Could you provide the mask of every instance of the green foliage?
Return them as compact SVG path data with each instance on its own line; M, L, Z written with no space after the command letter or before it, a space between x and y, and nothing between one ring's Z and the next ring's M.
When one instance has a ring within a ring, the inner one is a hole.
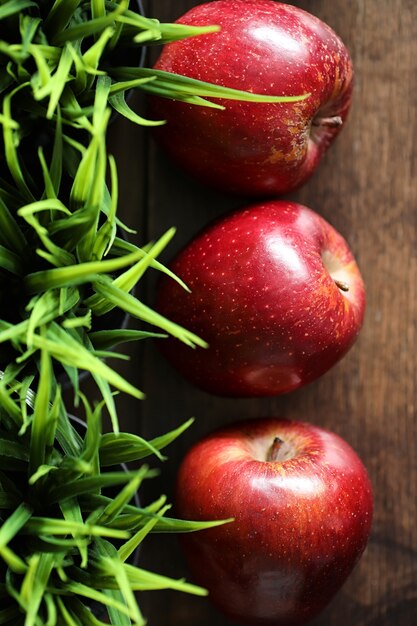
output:
M98 605L107 614L111 624L145 624L134 592L167 588L202 595L203 590L182 580L174 580L142 569L130 563L132 556L150 532L185 532L209 527L218 523L195 523L164 517L168 509L164 496L144 508L132 501L142 483L156 475L147 463L134 470L129 470L120 462L141 459L150 455L161 458L160 450L176 439L192 421L150 442L126 433L101 433L101 407L92 409L84 397L87 419L85 426L68 416L60 398L53 404L49 403L49 387L50 364L46 356L42 359L40 381L37 393L25 413L13 419L5 409L0 408L0 572L1 624L21 623L27 626L42 624L103 624L88 610ZM13 404L22 395L22 387L3 384L3 392Z
M205 346L202 340L156 313L132 293L149 268L166 273L186 288L157 258L175 234L173 228L156 241L138 247L126 240L131 231L118 217L118 181L116 161L107 151L107 130L113 109L137 124L155 125L130 109L125 100L126 90L143 88L161 79L148 74L117 79L118 68L136 70L144 43L160 42L213 30L164 25L129 9L129 2L64 0L46 1L9 0L0 2L0 323L0 624L35 626L104 624L146 624L138 604L139 591L168 588L201 595L206 592L198 587L138 568L131 559L149 532L185 532L211 526L164 517L169 508L163 496L141 508L135 498L142 483L157 474L143 459L151 455L158 461L164 460L160 450L173 441L191 422L148 442L136 435L120 432L114 393L119 390L141 399L144 394L103 360L108 356L118 356L116 344L170 334L192 346ZM71 382L76 406L84 404L85 427L69 416L60 391L63 378ZM79 373L86 369L96 382L103 401L93 409L80 391ZM126 313L147 325L143 330L128 330L121 325ZM105 405L112 420L112 431L102 435L101 410ZM172 77L172 94L183 94L181 82ZM198 85L194 95L187 89L187 97L199 101ZM135 461L134 471L123 463Z
M145 623L137 601L139 591L168 588L204 595L204 589L135 567L130 559L149 532L186 532L208 528L221 522L199 523L165 517L169 508L163 495L149 506L139 507L134 497L143 482L155 476L155 470L142 462L147 456L162 461L162 449L177 438L191 422L150 441L120 430L114 394L119 391L140 399L144 394L103 360L108 356L123 358L114 347L124 342L172 335L192 347L206 347L203 340L159 315L137 297L135 288L150 268L167 274L188 288L157 260L175 233L173 229L141 247L126 240L131 231L118 217L118 179L116 162L107 149L107 130L111 116L117 113L134 123L149 126L162 124L164 120L147 120L127 104L126 93L133 89L198 105L223 108L225 98L275 102L298 100L304 97L269 97L228 89L141 66L143 47L216 31L216 25L201 28L165 23L139 15L136 2L123 0L0 0L0 511L0 624L35 626L115 624L121 626ZM85 428L69 416L60 391L64 378L72 385L75 407L84 404ZM91 373L103 402L92 408L80 391L79 377L82 370ZM127 330L121 321L127 313L143 323L143 330ZM102 434L101 413L104 406L111 417L112 432ZM120 463L135 463L134 471Z
M142 397L142 393L104 363L94 342L99 331L101 343L105 342L107 323L113 339L124 341L123 333L114 335L112 312L117 309L158 327L191 345L205 345L199 338L161 317L130 293L149 267L167 271L155 260L174 234L173 229L144 249L125 242L122 236L124 228L117 217L117 175L115 162L106 152L106 134L109 112L105 101L110 87L109 78L98 77L93 116L86 134L86 145L71 155L71 170L76 173L65 192L62 185L69 173L63 166L66 140L62 124L57 120L53 150L49 167L41 147L38 152L37 161L41 175L37 181L37 189L21 177L15 138L5 136L6 145L10 145L9 170L16 186L14 197L17 206L11 206L6 186L0 192L4 200L0 205L1 221L4 226L0 251L1 281L17 298L13 303L8 297L1 310L0 343L9 343L16 354L15 362L21 364L26 375L33 375L36 361L33 357L34 351L46 351L63 369L72 371L72 380L81 368L94 374L100 390L111 386L137 397ZM111 394L107 393L108 408L112 415L115 431L118 427ZM107 186L107 174L111 181L111 188ZM29 193L31 202L25 201Z

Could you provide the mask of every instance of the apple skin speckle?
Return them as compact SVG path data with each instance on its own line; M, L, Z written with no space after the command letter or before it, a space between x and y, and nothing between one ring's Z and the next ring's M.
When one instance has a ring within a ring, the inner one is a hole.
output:
M155 138L176 162L201 181L230 192L260 197L286 193L304 183L314 171L324 153L342 128L351 104L353 84L353 69L348 50L338 36L318 18L296 7L269 0L220 0L196 6L179 19L179 23L197 26L218 24L221 28L219 32L185 39L165 46L155 68L220 85L264 95L287 96L310 94L307 99L291 103L255 103L216 99L226 109L216 110L157 97L150 98L150 107L153 118L166 120L167 124L155 129ZM328 123L337 118L338 124Z
M328 222L307 207L287 201L266 201L235 212L210 225L183 249L172 263L171 268L192 290L188 294L171 279L164 277L159 286L156 303L159 312L202 337L209 345L209 349L192 349L172 338L158 343L169 361L193 384L217 395L230 396L272 396L291 391L321 376L348 351L357 337L363 322L365 306L365 289L358 267L346 242ZM340 290L335 281L336 276L349 286L348 291Z

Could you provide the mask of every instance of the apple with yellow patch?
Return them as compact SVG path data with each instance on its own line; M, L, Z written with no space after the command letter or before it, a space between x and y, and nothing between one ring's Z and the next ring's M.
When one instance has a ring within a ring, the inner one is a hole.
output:
M221 27L218 32L174 42L165 46L154 68L230 87L260 94L289 96L311 94L305 100L294 103L254 103L225 100L215 101L225 106L223 111L158 97L151 98L151 110L155 118L168 120L166 125L155 129L155 137L173 159L201 181L230 192L254 196L283 194L299 186L307 180L316 168L322 156L341 129L350 108L353 84L352 62L346 45L326 23L300 8L271 0L217 0L194 7L177 21L182 24L199 26L216 24Z

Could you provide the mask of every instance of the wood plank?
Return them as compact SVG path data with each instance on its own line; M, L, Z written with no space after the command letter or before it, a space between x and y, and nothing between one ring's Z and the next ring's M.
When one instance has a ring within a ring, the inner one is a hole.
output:
M144 497L151 498L165 492L171 500L174 477L180 458L195 440L219 425L243 417L279 415L310 420L338 432L352 444L369 468L375 491L375 523L368 550L348 582L322 616L313 623L317 626L344 624L359 626L410 626L417 613L417 450L415 431L417 364L417 233L416 222L417 188L416 180L417 6L413 0L355 0L348 2L318 0L313 3L306 1L296 3L329 23L339 33L351 50L356 71L355 103L348 124L314 176L299 192L291 196L321 213L346 237L357 257L367 285L368 307L365 325L357 344L341 363L315 383L288 396L270 399L238 400L219 399L192 388L163 361L154 344L147 344L144 352L135 350L128 374L131 381L139 378L148 395L145 403L124 402L128 427L151 437L179 424L191 415L197 415L196 423L169 451L170 460L161 466L161 477L151 483ZM177 170L140 131L132 131L131 124L112 137L122 164L123 195L130 224L143 209L148 216L139 223L144 239L160 236L171 225L179 227L167 259L213 217L238 206L242 202L202 187ZM214 610L207 601L173 593L143 594L143 606L150 625L229 626L230 622ZM144 544L142 565L177 577L188 575L174 537L154 537ZM169 22L195 4L192 0L160 0L146 3L149 14ZM147 298L151 301L155 282L149 281ZM144 161L137 162L138 148Z

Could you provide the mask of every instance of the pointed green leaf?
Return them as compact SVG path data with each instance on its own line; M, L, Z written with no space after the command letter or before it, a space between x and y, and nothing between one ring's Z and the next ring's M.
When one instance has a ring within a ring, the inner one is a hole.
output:
M130 121L136 124L143 126L152 127L164 125L166 123L165 120L149 120L141 116L132 110L126 102L124 93L117 93L116 95L112 95L109 99L109 103L115 111Z
M30 7L36 7L36 3L29 0L10 0L1 3L3 4L0 7L0 21L6 18L16 14Z

